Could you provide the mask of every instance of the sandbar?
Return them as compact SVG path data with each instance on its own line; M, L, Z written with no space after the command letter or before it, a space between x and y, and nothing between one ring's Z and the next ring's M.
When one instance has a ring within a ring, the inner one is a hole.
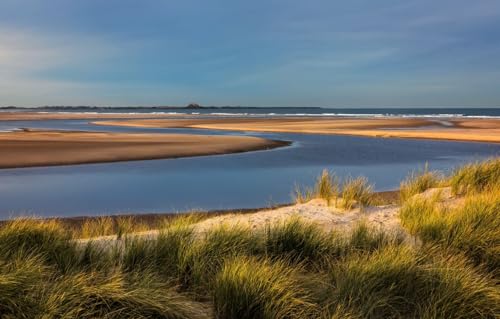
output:
M150 134L62 131L24 130L20 131L0 133L0 168L12 168L78 164L158 159L223 154L268 149L288 145L289 142L271 140L262 138L245 136L196 135L184 134Z
M199 119L194 118L186 119L146 119L98 121L93 123L100 125L112 125L134 127L157 128L197 128L242 131L269 132L348 135L389 138L411 138L483 142L500 143L500 119L432 119L410 118L307 118L284 118L221 118Z

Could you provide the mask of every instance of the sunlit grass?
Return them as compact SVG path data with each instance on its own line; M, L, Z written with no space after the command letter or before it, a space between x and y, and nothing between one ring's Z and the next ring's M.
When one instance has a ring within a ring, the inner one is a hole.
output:
M372 202L373 198L373 186L369 183L367 178L363 177L351 178L353 177L349 177L343 182L342 193L341 206L346 209L353 209L356 205L361 208L369 206Z
M490 176L459 179L461 198L412 196L436 185L435 176L426 176L427 170L406 181L405 200L399 216L406 233L384 230L364 221L352 225L347 232L329 231L294 214L291 218L261 228L224 224L205 229L195 224L205 217L197 214L159 220L147 227L157 231L138 234L145 226L131 217L100 218L86 221L82 228L66 227L57 220L16 219L0 225L0 317L7 318L328 318L497 318L500 311L500 250L500 188L492 178L495 165L488 162L481 169L475 168L476 174ZM338 180L330 172L322 173L314 189L303 200L319 196L331 204L338 198L341 205L347 209L372 205L372 186L364 178L346 179L339 198Z
M72 240L72 233L66 230L56 220L42 221L31 219L15 219L8 222L0 228L0 257L8 260L14 256L26 256L41 255L46 263L57 266L62 271L69 271L78 261L79 255L76 244Z
M484 190L496 188L500 187L500 158L495 158L487 161L469 164L459 168L453 174L450 179L450 183L452 188L452 192L455 194L461 195L469 193L480 192Z
M315 193L317 197L323 199L324 199L329 206L332 200L337 200L340 191L339 180L337 176L333 173L327 170L323 170L321 175L317 178L315 189Z
M305 187L303 190L299 185L295 185L295 187L293 193L293 199L295 203L300 204L306 203L315 198L315 193L313 189L311 188Z
M302 288L298 279L298 266L291 267L284 261L276 261L260 260L253 258L240 257L227 261L217 276L213 293L216 318L239 318L243 319L260 318L312 318L317 311L317 307L311 302L307 292Z
M309 201L314 198L319 198L324 199L327 203L327 205L330 205L332 200L337 201L340 191L339 179L334 173L327 170L323 170L316 180L314 188L306 187L303 189L299 186L295 184L293 195L295 203L304 203Z
M329 255L335 243L331 236L327 234L315 224L308 223L295 216L282 223L271 226L267 228L265 238L265 248L267 255L276 258L284 258L293 262L303 262L308 263L320 261Z
M464 253L477 265L484 264L498 276L500 264L500 192L492 191L481 194L476 194L467 198L464 205L456 208L444 208L438 205L433 200L417 199L408 202L402 207L400 215L403 225L408 228L410 232L422 239L426 243L434 243Z
M192 291L201 296L205 296L207 291L214 285L214 278L222 266L224 259L245 255L251 255L257 252L261 249L261 238L254 236L250 229L245 227L221 225L210 230L201 238L185 249L179 263L180 271L180 282L183 287Z
M440 184L442 180L442 176L436 171L430 171L426 163L423 170L419 171L415 171L410 174L400 185L400 197L403 202L407 200L414 195L419 194L431 188L436 187Z
M416 251L408 247L387 246L371 254L353 254L339 262L332 263L329 272L331 283L328 306L333 314L339 309L356 317L367 318L494 318L500 307L498 303L500 297L499 290L488 277L478 272L468 264L467 260L459 256L448 256L429 251Z

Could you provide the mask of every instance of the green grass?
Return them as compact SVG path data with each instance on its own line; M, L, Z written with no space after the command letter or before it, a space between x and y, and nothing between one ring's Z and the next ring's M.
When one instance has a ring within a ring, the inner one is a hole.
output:
M297 266L291 267L284 261L276 261L260 260L252 258L235 258L225 262L223 267L217 276L213 293L215 312L217 318L233 318L246 319L259 318L270 319L293 318L312 318L317 311L317 307L311 302L307 291L301 288L298 272L300 270Z
M453 174L450 179L450 183L452 188L452 193L460 195L471 193L475 193L490 189L499 188L500 186L500 158L495 158L487 161L469 164L459 168Z
M352 230L343 246L344 254L345 255L352 252L360 253L369 253L388 246L397 246L402 245L405 239L405 235L397 231L390 232L381 230L368 225L366 222L362 221L355 225Z
M333 199L337 200L339 193L339 180L334 173L330 172L327 170L323 170L321 175L318 178L316 182L315 191L316 197L324 199L329 206Z
M116 217L102 216L103 217L89 218L85 220L80 228L79 232L77 231L75 235L81 238L93 238L95 237L117 235L118 240L130 233L144 231L150 229L146 225L139 222L132 216L120 216Z
M0 228L0 258L8 259L18 256L27 256L40 255L47 264L57 266L60 271L68 271L78 263L79 255L76 244L72 240L72 234L64 229L57 221L39 221L32 219L15 219L8 222Z
M442 180L442 176L436 171L430 171L426 163L423 170L419 171L415 171L410 174L400 185L400 197L403 202L415 195L423 192L431 188L436 187L440 184Z
M115 233L114 227L115 228L114 222L112 218L107 216L102 216L104 217L99 217L91 219L87 219L82 225L81 230L81 235L78 237L85 238L95 237L102 236L107 236Z
M4 260L0 260L0 313L2 317L9 318L31 318L30 314L37 305L37 301L31 294L33 287L46 284L43 279L48 268L44 264L44 260L38 256L11 256L8 261Z
M361 176L356 178L348 177L341 183L341 181L334 173L324 169L321 174L317 179L314 188L309 188L307 187L303 189L300 186L296 185L293 193L294 201L299 204L307 202L315 198L319 198L325 200L328 205L332 204L332 199L337 207L340 198L340 207L347 209L352 209L357 206L361 208L367 207L373 203L375 199L373 191L373 186L369 183L367 178Z
M201 238L188 247L184 251L179 264L181 285L202 297L206 296L206 292L214 285L213 279L223 265L223 260L237 256L251 255L259 251L262 247L260 238L254 235L248 228L236 226L229 226L221 225L221 226L211 229Z
M387 246L371 254L352 254L340 262L332 263L328 274L331 282L328 304L330 314L341 309L361 318L494 318L500 309L500 292L491 279L475 270L462 256L444 256L437 253L432 255L427 251L415 251L407 247Z
M500 188L492 178L495 164L490 160L459 176L476 176L457 179L458 193L467 195L450 208L437 196L430 198L407 196L400 213L401 222L408 234L386 232L363 222L353 226L349 233L326 232L318 225L302 220L299 215L259 230L241 226L219 225L201 232L192 226L203 217L194 215L162 220L150 226L158 230L155 236L138 236L132 233L145 228L131 218L102 218L87 221L82 228L72 229L55 220L16 219L0 225L0 318L310 318L497 318L500 311ZM345 180L340 203L347 208L370 205L373 197L371 187L365 178ZM331 173L324 172L317 181L313 194L333 202L338 196L338 183ZM425 170L405 182L406 194L415 194L435 185L434 176L421 177L430 172ZM117 235L106 243L92 237L101 235ZM92 238L84 242L75 240L82 237Z
M326 257L332 252L335 245L335 241L315 224L305 222L299 218L295 216L284 222L267 228L265 238L265 248L267 255L275 259L286 259L295 262L310 263L320 261Z
M500 265L500 192L494 191L481 194L476 194L468 198L463 206L451 209L444 209L431 200L415 199L406 203L401 210L400 217L404 226L408 228L411 233L419 237L425 243L432 243L464 253L477 265L484 265L498 276L500 275L499 269Z
M324 199L330 206L332 199L336 202L340 194L340 190L339 179L334 173L327 170L323 170L321 174L317 177L316 182L314 188L307 187L303 189L299 186L295 185L293 196L295 203L304 203L309 201L314 198L319 198Z
M367 207L372 203L373 197L373 187L368 181L367 177L359 177L355 178L349 177L343 183L342 193L341 206L346 209L351 209L358 205L361 208Z

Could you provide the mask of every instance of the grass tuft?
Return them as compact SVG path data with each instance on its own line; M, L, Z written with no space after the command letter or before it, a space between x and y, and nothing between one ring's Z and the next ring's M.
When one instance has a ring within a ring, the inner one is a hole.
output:
M274 259L284 258L293 262L309 263L319 261L325 258L332 250L333 242L327 234L315 224L308 223L295 216L280 224L274 225L266 230L265 243L266 254Z
M318 178L316 182L315 191L316 197L323 199L330 205L332 199L337 199L339 195L339 180L337 176L333 173L327 170L323 170L321 175Z
M404 226L408 228L411 233L420 237L424 243L436 244L466 255L477 265L484 265L498 277L500 264L500 195L498 191L494 191L468 197L464 205L451 209L445 209L437 205L431 200L415 199L406 203L401 209L400 217Z
M303 189L298 185L295 185L294 191L292 196L295 203L300 204L306 203L315 198L315 193L313 189L307 187Z
M462 195L472 193L476 193L487 190L491 190L496 188L500 188L500 158L490 159L491 160L466 165L456 170L450 178L450 182L453 194Z
M301 287L298 279L297 268L293 268L283 261L271 262L267 260L259 260L254 258L238 257L225 262L215 281L213 296L216 318L238 318L242 319L251 318L267 318L271 319L290 318L311 318L315 313L316 308L310 301L307 292Z
M341 206L345 209L352 209L357 205L362 208L370 205L373 199L373 187L368 181L367 177L360 177L356 178L348 177L343 184Z
M26 218L22 219L16 219L9 221L0 228L0 257L7 259L17 256L27 256L40 255L46 263L57 266L60 271L69 271L78 261L79 255L76 244L72 240L71 233L67 231L55 220L43 221Z
M432 258L428 257L429 251L419 253L407 247L388 246L369 255L361 254L348 256L345 260L332 264L329 273L332 286L330 294L329 306L331 313L340 308L347 312L355 313L364 318L494 318L500 309L500 295L498 290L488 277L481 274L468 264L466 259L459 256L452 257L444 255L432 254Z
M262 250L261 238L254 236L251 230L245 227L221 225L221 226L211 229L201 238L196 241L184 251L179 264L180 270L180 280L182 287L186 288L201 296L205 296L207 292L214 284L213 279L222 266L223 260L232 257L246 255L251 255Z
M431 188L438 186L442 179L441 175L436 171L430 171L426 163L423 170L419 171L413 171L400 185L400 197L403 202L407 200L414 195L419 194Z

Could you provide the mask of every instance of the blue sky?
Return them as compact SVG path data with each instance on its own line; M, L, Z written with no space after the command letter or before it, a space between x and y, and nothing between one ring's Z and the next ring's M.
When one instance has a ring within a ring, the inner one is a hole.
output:
M0 5L0 105L36 106L41 105L183 105L192 102L208 105L300 106L362 107L373 106L500 106L500 0L431 0L271 1L231 1L65 0L1 0Z

